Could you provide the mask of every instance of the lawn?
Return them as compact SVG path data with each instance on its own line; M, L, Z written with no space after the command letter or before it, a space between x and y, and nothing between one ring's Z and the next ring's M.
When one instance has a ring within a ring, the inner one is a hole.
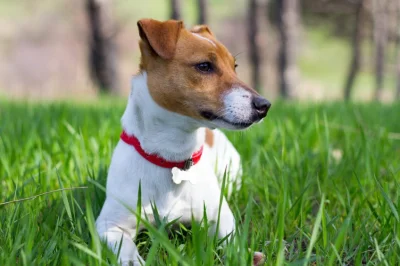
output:
M206 218L202 228L193 222L191 230L181 226L172 232L161 216L156 227L149 227L137 240L138 247L151 265L179 265L206 265L247 265L251 258L247 248L263 251L267 258L266 265L304 265L313 262L317 265L396 265L400 260L399 191L400 171L400 105L330 103L326 104L306 104L275 102L268 117L263 123L243 132L229 132L229 136L242 155L244 166L243 187L235 192L229 201L238 222L236 240L224 248L206 231L208 224ZM94 223L105 197L103 190L111 155L120 135L120 121L125 101L102 101L89 103L33 103L0 101L0 265L98 265L115 264L116 259L99 240L94 229Z

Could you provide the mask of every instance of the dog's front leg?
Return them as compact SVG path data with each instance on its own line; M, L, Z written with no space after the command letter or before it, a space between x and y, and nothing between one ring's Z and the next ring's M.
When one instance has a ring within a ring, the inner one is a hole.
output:
M137 248L133 240L136 230L136 216L123 206L116 203L115 201L107 199L99 216L96 222L96 228L100 238L106 241L108 246L115 254L119 254L118 261L123 265L131 265L138 266L144 264L144 260L140 256Z
M120 251L119 255L118 260L122 265L131 265L132 262L134 266L140 266L142 261L143 265L144 263L143 259L140 256L138 252L137 248L134 242L133 242L131 234L122 230L119 226L110 226L106 228L102 229L101 226L97 226L97 229L101 238L107 241L107 244L112 251L116 254Z
M220 221L218 233L218 237L221 239L225 237L229 234L231 233L233 236L235 229L235 220L231 210L230 209L224 198L223 200L220 212ZM265 255L260 252L254 252L253 257L253 264L254 266L258 266L263 264L265 260Z
M220 212L218 232L218 237L221 239L225 237L229 234L234 234L235 228L235 219L231 210L225 199L223 199L221 206Z

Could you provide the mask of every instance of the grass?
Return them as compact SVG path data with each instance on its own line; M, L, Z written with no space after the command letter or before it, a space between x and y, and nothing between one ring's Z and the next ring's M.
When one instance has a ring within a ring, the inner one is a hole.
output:
M400 259L399 220L400 136L393 133L400 132L399 116L400 104L382 105L377 103L361 104L335 103L312 105L276 102L265 122L245 132L228 134L242 155L244 166L243 188L233 194L230 204L238 221L238 234L236 240L223 247L206 231L209 222L205 217L202 226L193 223L190 230L181 225L171 233L170 226L159 216L155 227L151 226L135 240L150 265L247 265L251 258L247 248L264 252L268 265L396 265ZM110 157L120 133L120 119L124 106L121 102L104 101L89 103L29 103L0 101L0 202L12 202L0 205L0 265L104 265L117 263L115 258L96 237L94 222L101 208L105 195L101 188L105 183ZM46 194L18 202L13 201L41 194Z

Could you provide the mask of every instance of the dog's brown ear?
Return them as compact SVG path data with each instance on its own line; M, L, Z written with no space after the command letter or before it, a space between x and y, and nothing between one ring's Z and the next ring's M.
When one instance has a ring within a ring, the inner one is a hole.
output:
M212 36L214 36L210 29L209 29L207 25L197 25L193 27L190 31L193 33L199 33L197 34L207 33L211 35Z
M151 19L142 19L137 22L138 27L140 36L143 41L147 43L154 52L159 56L164 59L172 59L175 53L176 46L179 36L180 32L183 27L183 21L170 20L163 22Z

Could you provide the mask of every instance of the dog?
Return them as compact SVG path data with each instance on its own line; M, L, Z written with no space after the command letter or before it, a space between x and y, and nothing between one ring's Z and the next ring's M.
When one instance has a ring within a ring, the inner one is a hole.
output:
M243 130L260 121L266 116L272 104L238 79L236 72L236 61L224 45L217 41L210 29L204 25L195 26L191 31L185 28L182 21L170 20L162 22L151 19L142 19L137 22L140 38L139 45L141 53L140 70L132 79L132 87L126 109L121 119L123 130L121 137L114 151L109 169L106 188L106 199L96 223L96 227L99 235L115 253L119 253L119 262L123 265L139 265L144 262L133 240L137 231L137 216L132 210L137 211L138 199L141 204L141 216L154 223L153 208L155 204L160 216L170 221L177 219L183 223L190 223L193 216L196 221L201 221L205 211L209 221L217 221L220 208L218 237L223 238L235 231L235 219L224 197L220 207L221 177L227 171L229 191L233 189L231 184L240 186L241 168L240 156L229 140L218 128L233 130ZM255 251L253 261L256 266L263 260L263 254ZM137 198L140 186L141 199Z

